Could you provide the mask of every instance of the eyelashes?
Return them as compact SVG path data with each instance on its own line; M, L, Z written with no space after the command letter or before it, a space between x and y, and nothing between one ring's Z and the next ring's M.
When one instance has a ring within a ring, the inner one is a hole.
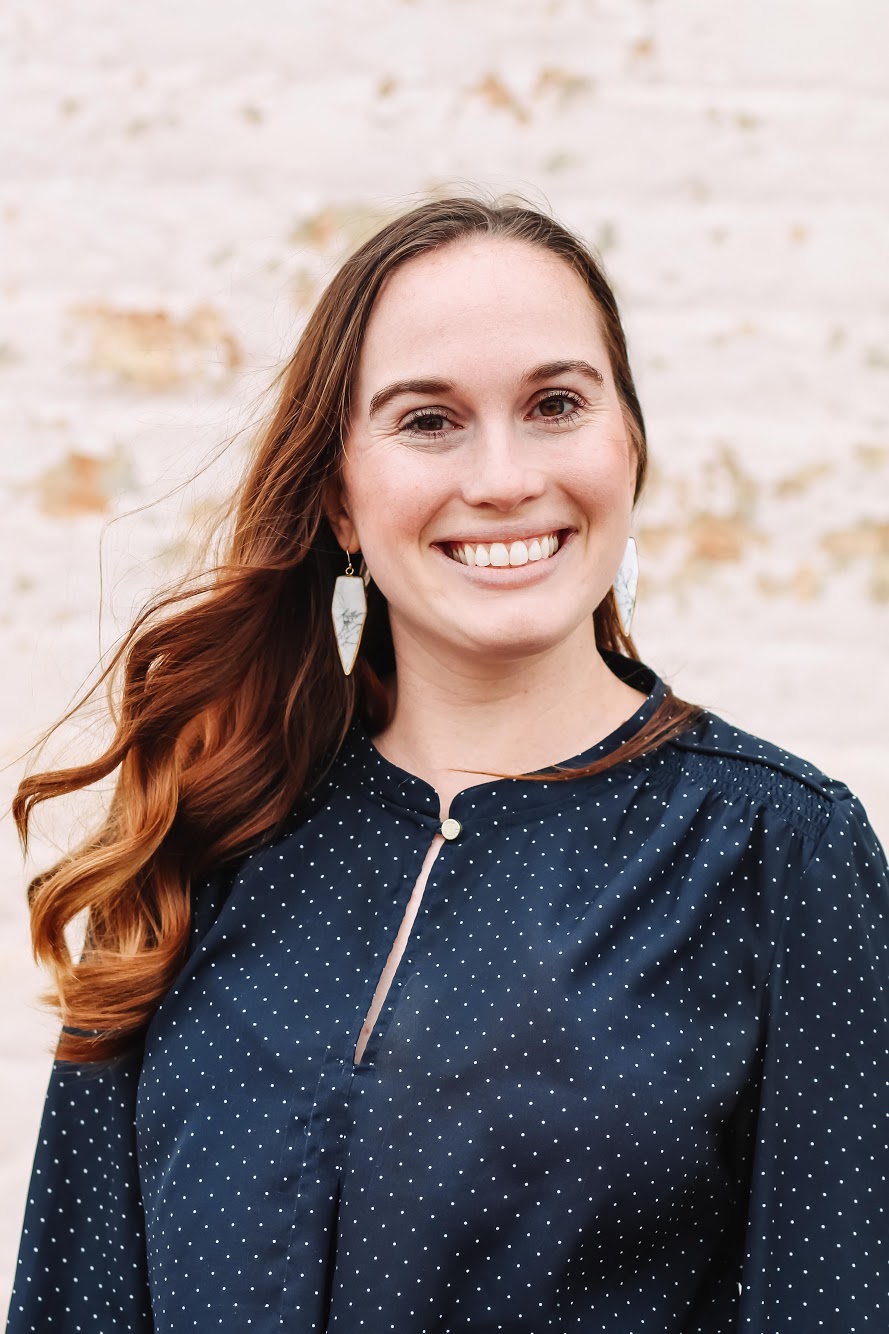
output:
M585 404L583 400L574 391L548 391L535 401L534 408L561 402L571 404L571 411L560 413L554 416L545 415L537 419L558 424L572 420Z
M427 439L438 439L449 433L445 429L438 427L432 427L428 429L419 429L427 423L451 422L444 410L436 411L426 409L411 416L404 424L401 429Z
M412 413L403 424L402 430L417 437L429 440L441 439L452 432L446 428L455 426L445 408L424 408ZM535 420L543 422L549 427L557 429L574 421L585 404L584 400L572 390L559 390L557 391L544 391L533 405L532 412L543 406L561 403L570 405L570 410L557 413L551 416L547 415L537 416Z

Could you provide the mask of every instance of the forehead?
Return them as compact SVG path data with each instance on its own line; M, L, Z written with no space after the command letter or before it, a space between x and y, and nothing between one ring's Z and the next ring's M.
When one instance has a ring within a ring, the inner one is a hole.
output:
M447 374L457 376L483 363L488 370L495 364L520 372L530 366L561 359L607 359L597 308L583 280L562 258L536 245L500 238L480 237L457 242L407 261L386 279L372 311L359 360L358 388L360 397L372 393L378 380L418 374Z

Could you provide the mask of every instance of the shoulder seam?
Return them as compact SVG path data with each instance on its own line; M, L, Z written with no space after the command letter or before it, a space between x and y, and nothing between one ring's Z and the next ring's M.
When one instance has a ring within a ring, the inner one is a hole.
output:
M801 771L799 764L795 765L772 756L768 757L731 749L727 747L695 740L693 734L687 733L671 738L668 744L688 753L706 755L714 758L737 761L780 773L792 781L807 788L821 798L830 801L832 796L825 790L825 782L831 781L813 766L801 760L811 772L811 776ZM774 748L780 754L780 748Z
M674 780L678 772L697 786L729 798L745 795L759 807L773 812L804 837L817 840L828 823L835 800L821 788L803 780L794 772L745 756L711 748L676 747L671 753L672 742L652 755L662 757L662 773ZM776 781L778 776L800 789L801 806L792 805L789 792L781 790ZM653 764L649 771L653 780L658 778L658 768Z

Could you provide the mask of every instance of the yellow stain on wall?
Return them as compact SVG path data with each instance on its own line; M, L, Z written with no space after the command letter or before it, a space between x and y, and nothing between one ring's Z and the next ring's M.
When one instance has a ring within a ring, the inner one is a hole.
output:
M533 97L538 98L553 94L559 106L567 106L577 98L595 92L595 87L590 77L569 71L561 67L546 67L540 71L533 90Z
M206 377L215 367L231 373L241 365L242 355L237 339L213 306L201 305L184 317L178 318L161 309L150 311L120 309L105 305L76 307L71 314L90 329L92 338L87 364L94 370L110 372L119 378L152 390L166 390L191 379Z
M738 563L744 557L747 546L756 535L743 519L736 515L721 516L708 513L700 513L692 515L684 529L689 543L689 561L708 563Z
M494 109L508 112L521 124L527 123L530 119L529 112L498 74L490 72L468 90L470 95L479 97Z
M356 203L328 204L316 212L297 221L291 229L288 239L291 244L324 253L332 252L342 254L348 253L360 246L388 222L400 215L401 209L383 209Z
M852 526L826 533L821 537L821 546L837 563L844 564L856 559L889 556L889 522L878 522L870 520L865 520Z
M789 577L782 578L762 573L757 580L757 588L768 597L788 596L802 602L809 602L817 600L823 592L823 579L811 565L800 565Z
M38 505L42 513L52 518L67 518L88 514L104 514L110 510L114 498L120 491L130 489L136 484L129 459L124 449L119 446L106 455L96 455L75 450L67 452L60 461L43 471L28 488L36 491Z
M889 446L869 443L859 443L855 448L855 454L859 463L868 470L875 470L889 464Z
M853 568L856 562L864 562L868 568L866 590L872 600L878 602L889 602L889 522L866 519L853 525L825 533L821 538L821 546L837 569Z
M835 470L834 465L828 462L821 462L808 465L777 480L774 489L777 496L781 498L789 498L806 494L816 483L831 475Z

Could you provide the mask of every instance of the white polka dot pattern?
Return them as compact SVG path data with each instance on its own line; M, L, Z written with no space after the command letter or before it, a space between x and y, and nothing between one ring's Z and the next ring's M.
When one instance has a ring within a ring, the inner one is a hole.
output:
M889 1055L889 891L885 858L855 798L803 762L710 716L696 731L646 757L567 785L499 780L463 791L451 806L460 833L438 853L404 957L359 1067L351 1058L380 973L439 818L433 790L385 761L356 727L321 790L281 838L196 893L192 954L148 1031L143 1054L99 1070L57 1067L51 1080L31 1188L8 1331L186 1334L215 1330L422 1334L426 1331L608 1331L612 1334L869 1334L889 1328ZM643 709L588 757L626 741L664 694L652 675Z

